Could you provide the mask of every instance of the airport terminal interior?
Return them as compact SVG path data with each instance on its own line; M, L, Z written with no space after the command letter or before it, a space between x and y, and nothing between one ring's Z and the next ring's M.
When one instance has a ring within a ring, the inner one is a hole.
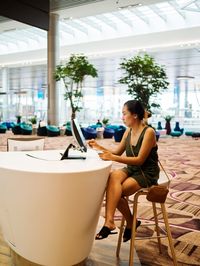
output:
M86 139L94 138L105 147L115 147L121 139L119 133L124 127L122 119L122 109L124 102L133 98L127 91L127 85L119 82L124 73L120 66L123 60L147 54L154 58L156 63L164 68L169 83L168 88L159 92L152 100L161 105L151 109L152 114L147 122L156 130L159 157L164 167L171 177L170 190L165 204L167 211L177 262L173 264L173 256L167 238L161 239L163 251L160 255L157 245L157 239L150 239L155 233L151 224L153 220L151 204L142 198L139 205L138 216L144 226L139 227L136 235L143 239L135 242L134 252L134 265L162 266L175 265L200 265L200 165L199 161L200 137L200 0L49 0L49 31L5 16L0 9L0 153L8 152L8 139L13 138L26 139L39 137L44 139L43 149L47 151L65 150L69 143L75 141L70 127L71 111L70 102L65 99L65 87L63 81L55 82L54 75L56 65L65 64L72 55L85 55L90 63L96 68L98 77L85 77L82 88L83 96L80 103L81 110L75 114ZM122 244L120 259L115 256L121 216L117 210L115 217L118 233L102 241L94 241L88 257L77 265L96 266L128 266L130 242ZM1 218L0 220L0 266L36 266L40 264L27 258L11 249L1 230ZM97 229L101 228L105 212L105 198L101 206ZM158 219L161 224L162 232L166 233L160 207L158 207ZM113 162L111 169L121 168L123 165ZM168 132L166 116L170 118L170 131ZM71 266L57 264L44 266ZM101 121L101 127L97 127L97 121ZM130 200L131 208L134 203ZM3 169L0 162L0 171Z

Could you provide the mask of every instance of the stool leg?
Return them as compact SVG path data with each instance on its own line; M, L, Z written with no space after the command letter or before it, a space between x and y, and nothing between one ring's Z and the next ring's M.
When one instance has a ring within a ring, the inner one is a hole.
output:
M134 264L134 246L136 234L136 222L137 212L137 208L138 196L136 196L134 197L133 212L133 219L132 232L130 246L129 262L129 266L133 266Z
M122 216L121 225L120 226L120 230L118 238L117 248L116 252L116 256L119 257L120 249L121 248L122 236L124 230L124 226L125 220L124 216Z
M158 224L158 220L156 208L156 203L154 202L152 202L153 211L154 215L155 225L156 229L157 237L159 252L162 253L161 246L161 241L159 237L160 236L160 232Z
M165 205L164 203L161 203L161 207L163 215L164 220L167 233L169 244L171 250L173 262L175 266L178 266L176 258L176 255L174 249L172 238L170 229L168 221L167 214L166 210Z

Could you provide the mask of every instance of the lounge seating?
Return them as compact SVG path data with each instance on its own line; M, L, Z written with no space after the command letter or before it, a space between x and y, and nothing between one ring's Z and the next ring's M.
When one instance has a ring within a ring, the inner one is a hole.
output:
M12 129L15 125L15 123L13 122L4 122L0 125L3 125L7 127L7 131L8 130Z
M40 121L39 124L37 131L37 135L40 136L47 136L47 130L46 123L44 121Z
M88 126L94 129L101 128L103 126L99 124L96 124Z
M6 133L7 127L5 125L1 124L0 125L0 133Z
M46 126L42 126L44 127L39 127L37 130L37 135L40 136L47 136L47 130Z
M161 121L158 121L157 130L162 130L163 128L161 124Z
M12 127L12 131L14 135L18 135L22 134L21 128L20 124L17 124Z
M200 132L193 132L192 134L192 138L200 138Z
M193 132L194 131L186 131L185 134L187 136L192 136Z
M72 133L71 126L67 125L65 131L65 135L70 136L72 136Z
M176 122L175 125L174 131L177 132L178 131L182 133L180 134L183 134L184 128L180 128L179 123L180 122Z
M58 136L60 135L60 131L58 127L51 125L49 125L45 128L47 128L47 136L51 137Z
M107 128L104 129L104 133L103 134L104 138L112 138L113 137L115 132L114 129L110 128L105 127Z
M183 134L179 131L173 131L169 134L173 137L179 137Z
M115 142L120 142L123 136L125 131L126 131L126 127L122 126L119 126L118 129L115 130L114 135Z
M96 129L89 127L85 128L81 128L83 135L84 136L86 140L90 139L94 139L98 136L97 135Z
M26 135L31 135L32 133L32 125L26 124L22 124L20 125L21 129L21 134Z

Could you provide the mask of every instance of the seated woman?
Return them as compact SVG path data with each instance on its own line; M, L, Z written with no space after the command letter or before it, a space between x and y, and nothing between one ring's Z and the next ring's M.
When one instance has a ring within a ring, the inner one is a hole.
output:
M141 188L157 184L157 181L159 177L159 172L157 148L155 132L153 128L146 126L143 120L145 112L141 102L134 100L130 100L125 103L122 111L123 117L123 121L127 128L120 143L116 149L112 151L101 146L95 140L90 140L88 143L91 147L103 151L99 155L102 160L110 160L128 165L121 169L115 170L110 174L106 190L106 206L105 221L104 225L100 231L96 236L96 239L101 240L99 239L107 238L109 234L113 234L113 230L115 229L114 216L116 208L122 213L126 220L126 226L123 237L124 242L128 241L131 237L132 219L132 215L127 201L125 197L133 194ZM137 220L137 228L141 222ZM126 151L126 155L123 155L124 151Z

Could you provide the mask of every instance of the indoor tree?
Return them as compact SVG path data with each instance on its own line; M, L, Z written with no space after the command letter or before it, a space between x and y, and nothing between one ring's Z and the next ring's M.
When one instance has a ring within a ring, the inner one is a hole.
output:
M135 99L141 101L145 109L150 112L152 107L160 107L159 104L152 101L151 97L156 95L163 90L167 89L169 84L166 73L164 67L159 65L155 62L154 58L146 54L142 55L137 55L129 59L124 58L122 62L120 63L120 67L124 72L123 76L119 80L120 83L128 85L127 91L129 95L131 95Z
M86 76L97 77L97 71L93 65L89 63L88 59L85 55L72 54L67 62L64 64L57 65L56 68L54 75L56 81L58 81L62 80L64 84L65 88L65 92L64 96L65 100L69 100L72 112L71 117L71 118L75 118L76 116L76 112L78 112L82 109L81 106L81 100L83 96L82 89L83 82Z

